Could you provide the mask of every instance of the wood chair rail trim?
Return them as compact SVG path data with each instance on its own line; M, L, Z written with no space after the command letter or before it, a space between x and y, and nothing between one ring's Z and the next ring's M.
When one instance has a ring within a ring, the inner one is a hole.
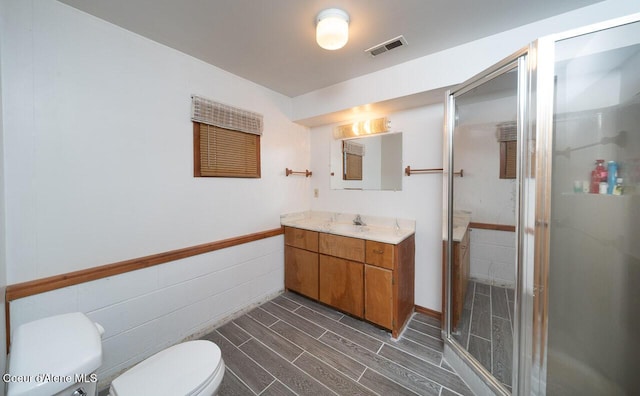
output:
M41 293L121 274L206 253L284 234L282 227L269 230L193 246L109 264L57 275L15 284L7 285L5 298L7 303L18 299Z
M284 228L278 228L193 246L128 260L57 275L25 282L10 285L6 286L5 295L6 346L8 353L10 345L10 302L22 298L58 289L129 272L206 253L284 234Z

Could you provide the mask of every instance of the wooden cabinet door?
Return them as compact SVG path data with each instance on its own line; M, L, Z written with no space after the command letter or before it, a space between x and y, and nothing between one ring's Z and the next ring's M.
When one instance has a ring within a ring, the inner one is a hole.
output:
M392 290L393 272L386 269L368 265L365 265L365 319L386 328L393 329L393 294Z
M451 292L451 306L452 310L451 315L451 319L452 331L455 331L457 324L462 313L464 300L464 291L462 288L462 270L460 242L454 242L453 245L452 269Z
M311 252L301 249L289 246L285 246L285 287L304 295L317 300L319 295L318 290L319 285L318 276L319 263L318 262L318 253Z
M363 268L364 264L326 255L320 255L319 263L319 300L324 303L335 307L358 317L363 317L364 304L363 279Z
M468 230L464 235L463 239L460 244L461 268L461 278L463 291L462 295L463 304L465 298L470 272L470 245L469 232Z
M453 331L457 328L458 323L463 311L470 269L469 238L469 232L468 229L460 242L454 242L453 246L452 275L452 297L452 314L451 318Z

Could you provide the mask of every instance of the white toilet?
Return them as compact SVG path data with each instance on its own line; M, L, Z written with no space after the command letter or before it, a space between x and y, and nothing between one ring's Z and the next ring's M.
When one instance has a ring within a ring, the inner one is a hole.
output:
M95 396L97 392L97 379L95 372L102 363L102 352L101 337L104 331L100 325L93 322L82 313L70 313L42 319L19 326L14 333L6 378L8 382L7 396ZM138 364L113 380L109 391L111 396L147 395L162 396L188 395L193 396L212 396L217 394L224 375L225 367L219 347L211 341L197 340L182 343L163 350Z
M124 373L112 381L109 392L110 396L150 395L167 395L211 396L217 394L224 374L225 368L219 347L211 341L201 340L196 340L175 345L160 352L148 358Z

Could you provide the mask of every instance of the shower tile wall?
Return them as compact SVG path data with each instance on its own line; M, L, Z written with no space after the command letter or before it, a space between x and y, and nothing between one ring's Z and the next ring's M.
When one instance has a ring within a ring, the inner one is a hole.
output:
M515 248L516 244L515 237L515 232L478 229L472 229L470 235L471 246L470 255L470 277L484 283L510 287L514 287L515 283L515 265L516 255Z
M638 394L640 383L636 368L640 366L640 343L637 336L640 326L638 315L640 258L640 198L640 99L639 90L640 45L624 48L609 42L605 47L616 49L568 60L566 54L573 53L585 40L600 41L586 35L558 43L556 52L562 61L556 62L556 107L554 115L550 230L548 283L546 290L548 301L547 334L547 395ZM571 188L575 181L588 180L596 159L616 160L624 189L622 196L578 193ZM638 37L638 24L608 30L600 37ZM601 68L616 52L624 54L624 62L610 68ZM596 65L598 72L582 73ZM635 29L635 34L623 33L624 29ZM580 62L581 68L570 67Z

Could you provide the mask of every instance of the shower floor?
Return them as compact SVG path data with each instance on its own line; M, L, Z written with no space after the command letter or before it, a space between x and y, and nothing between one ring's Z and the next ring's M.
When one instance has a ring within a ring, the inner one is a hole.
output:
M486 368L501 382L511 390L512 372L514 290L510 288L500 287L470 280L467 287L463 312L458 327L454 333L454 337Z

